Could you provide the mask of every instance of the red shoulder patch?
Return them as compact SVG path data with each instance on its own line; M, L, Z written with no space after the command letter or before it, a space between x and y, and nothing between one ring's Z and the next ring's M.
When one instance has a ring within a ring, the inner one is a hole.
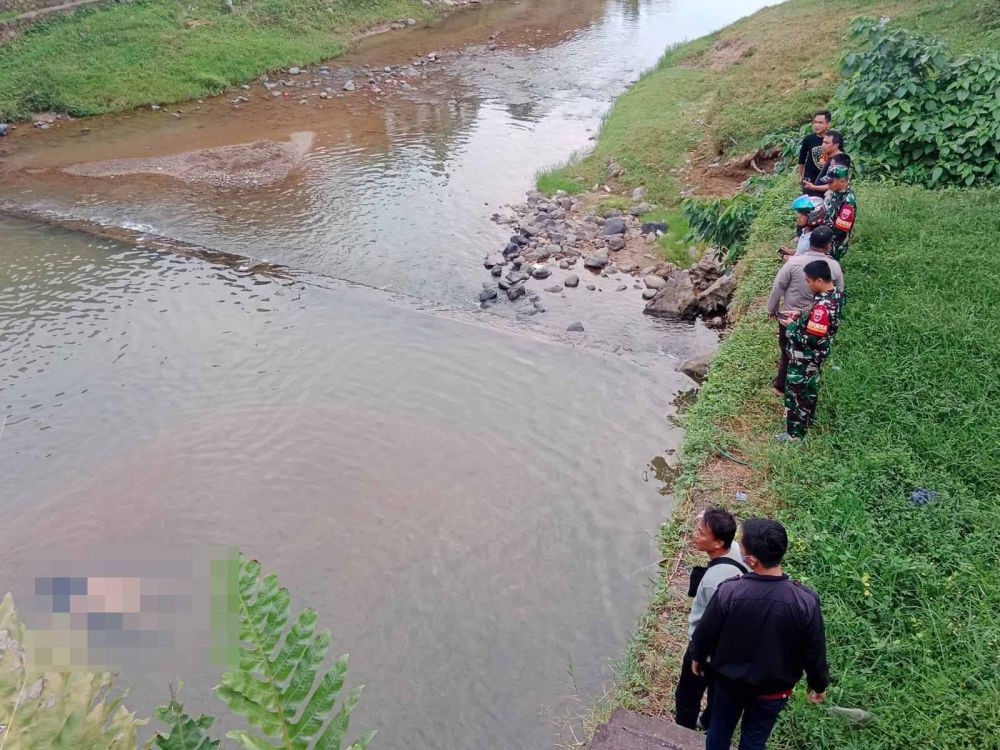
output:
M845 204L840 209L834 223L835 227L840 230L847 232L851 231L855 222L856 212L855 206L850 204Z
M816 336L824 336L828 333L830 325L830 313L826 305L818 304L813 309L810 315L805 329L807 333Z

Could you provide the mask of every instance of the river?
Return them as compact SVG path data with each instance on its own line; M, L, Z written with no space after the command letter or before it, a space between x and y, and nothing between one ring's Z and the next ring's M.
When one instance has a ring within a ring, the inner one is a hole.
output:
M374 98L344 96L325 107L302 105L255 85L238 111L226 97L187 106L182 117L146 111L84 121L8 139L1 197L27 207L136 229L295 269L284 278L247 272L244 267L107 240L37 222L0 218L0 463L0 554L5 588L24 592L32 558L95 559L117 545L140 542L185 550L230 543L259 558L292 589L295 606L314 606L334 634L333 651L351 653L350 683L368 686L351 726L380 730L373 748L546 747L567 736L563 720L578 715L605 685L645 603L657 567L656 528L671 510L650 463L674 453L681 435L668 422L674 396L691 383L673 370L679 360L713 346L714 334L702 327L643 318L637 294L605 291L555 297L545 314L527 316L515 304L478 309L483 255L501 246L506 234L489 216L524 195L536 171L586 147L614 97L673 42L707 33L767 3L714 0L521 0L463 10L433 26L372 37L332 66L336 75L358 75L366 66L397 65L434 50L444 59L408 90ZM231 193L159 177L79 178L59 171L66 164L288 137L306 130L315 137L301 167L277 186ZM143 713L166 696L164 675L140 670L121 675ZM222 714L210 691L217 673L204 668L183 673L187 703ZM586 335L566 334L569 320L584 320Z

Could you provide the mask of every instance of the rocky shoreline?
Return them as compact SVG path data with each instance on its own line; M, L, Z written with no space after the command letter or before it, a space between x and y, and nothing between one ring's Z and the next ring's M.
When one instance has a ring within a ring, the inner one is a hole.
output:
M546 281L556 269L569 273L559 283L544 287L545 292L556 293L580 287L594 292L601 279L619 282L615 290L643 289L644 313L685 320L701 317L710 328L723 328L736 281L712 251L706 251L690 269L682 269L660 257L658 239L669 230L666 223L642 220L654 207L645 200L645 187L632 189L627 210L602 207L600 202L611 194L603 188L576 195L558 191L552 197L530 190L524 203L510 206L508 215L494 214L493 221L512 228L513 233L502 250L487 255L482 263L496 281L485 281L478 297L482 307L525 299L533 306L532 314L545 312L545 304L526 286L530 280ZM621 167L609 164L609 176L619 176Z

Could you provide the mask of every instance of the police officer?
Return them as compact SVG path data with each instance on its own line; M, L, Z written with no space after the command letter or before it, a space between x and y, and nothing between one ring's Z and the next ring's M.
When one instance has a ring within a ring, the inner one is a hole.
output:
M844 295L836 289L829 264L823 260L815 260L805 265L803 269L807 285L814 294L813 304L802 313L790 312L781 320L786 324L787 352L789 361L785 383L786 431L776 436L780 442L796 441L802 439L815 414L817 403L820 370L829 353L833 337L838 329Z
M834 232L834 244L830 256L839 261L847 253L849 237L857 218L857 202L849 181L849 170L847 166L838 165L830 168L828 172L830 189L825 198L827 224Z

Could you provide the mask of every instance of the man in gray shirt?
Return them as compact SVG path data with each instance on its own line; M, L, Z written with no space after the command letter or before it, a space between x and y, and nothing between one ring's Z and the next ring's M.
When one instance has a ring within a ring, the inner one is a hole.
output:
M734 541L737 526L735 518L726 510L712 506L698 514L692 543L695 549L706 553L710 559L708 567L698 566L692 570L689 593L694 599L689 617L688 638L692 636L716 589L723 581L746 572L738 543ZM688 649L684 655L675 695L676 724L692 729L708 726L711 706L711 687L704 676L696 675L691 671L691 657ZM700 717L702 698L707 688L709 692L708 707Z
M804 269L807 264L816 260L823 260L828 264L835 287L840 292L844 292L844 280L840 264L828 255L833 241L833 231L827 226L820 226L813 230L810 236L810 249L806 253L789 257L784 263L776 276L767 305L767 310L770 317L778 321L778 337L780 352L778 372L773 384L774 390L784 397L788 364L787 345L785 326L779 319L779 313L785 311L803 312L812 304L814 296L806 283Z

